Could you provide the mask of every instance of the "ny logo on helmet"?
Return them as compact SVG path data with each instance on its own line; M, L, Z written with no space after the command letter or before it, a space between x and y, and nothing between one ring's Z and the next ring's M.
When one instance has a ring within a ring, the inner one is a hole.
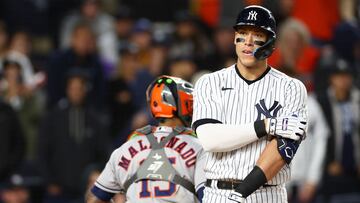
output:
M250 10L247 20L257 20L256 17L257 16L257 12L256 12L252 10L251 12Z

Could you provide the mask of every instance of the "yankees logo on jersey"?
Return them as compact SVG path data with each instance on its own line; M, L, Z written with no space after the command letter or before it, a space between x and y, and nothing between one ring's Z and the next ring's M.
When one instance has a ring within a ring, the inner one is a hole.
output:
M306 114L306 110L304 106L306 102L306 91L303 84L299 81L284 74L270 67L257 79L253 81L249 81L241 76L236 65L231 65L233 66L202 76L195 85L194 98L194 105L193 124L200 120L215 120L224 124L232 124L236 125L250 123L258 120L281 115L288 115L296 111L300 117ZM264 137L243 147L229 152L209 152L205 169L206 179L225 180L243 180L250 172L253 168L261 153L270 141ZM283 202L279 198L284 198L277 194L283 194L286 198L286 191L282 187L286 181L290 179L290 168L286 164L277 175L266 184L280 186L269 189L263 188L265 190L273 190L273 196L268 197L264 197L256 191L246 199L250 202L257 202L255 198L262 198L260 202ZM210 199L221 196L219 194L227 191L213 190L214 194L204 197L206 202L226 202L226 199L222 200ZM263 198L269 198L268 201Z
M136 173L151 151L150 144L146 137L146 135L132 137L129 141L113 152L105 168L95 183L95 186L105 191L112 193L117 193L126 189L126 182ZM171 139L165 146L165 153L170 162L179 174L183 177L192 182L196 189L204 185L205 177L203 170L203 166L205 161L205 155L201 146L197 139L190 135L183 133ZM127 202L187 202L197 202L196 197L187 189L171 182L163 181L142 180L131 184L126 191ZM155 153L151 158L154 160L146 169L155 175L162 168L164 164L161 160L161 155ZM166 126L156 127L154 135L159 141L171 132L172 128Z
M261 116L262 115L263 115L267 118L274 117L276 117L278 112L282 107L276 99L269 109L267 107L264 99L261 99L260 102L255 105L256 108L258 112L258 115L256 120L260 120Z

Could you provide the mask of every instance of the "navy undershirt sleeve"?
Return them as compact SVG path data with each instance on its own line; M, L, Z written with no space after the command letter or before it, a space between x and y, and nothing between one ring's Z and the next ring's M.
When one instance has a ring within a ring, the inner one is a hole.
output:
M95 186L94 185L91 189L91 192L99 199L106 202L111 200L111 198L116 194L108 192L104 191L99 188Z

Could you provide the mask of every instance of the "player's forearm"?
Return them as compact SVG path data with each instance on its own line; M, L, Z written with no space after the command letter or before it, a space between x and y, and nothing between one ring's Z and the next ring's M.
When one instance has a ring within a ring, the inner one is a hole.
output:
M281 169L286 163L280 154L278 150L277 142L274 138L266 147L263 151L258 160L256 164L258 167L262 169L265 175L267 180L269 180L273 178Z
M229 199L235 200L240 198L241 199L247 197L254 192L259 188L264 185L278 173L285 164L285 162L281 156L277 149L277 142L274 138L266 147L260 156L255 167L253 169L245 178L243 182L230 194Z
M261 121L257 121L254 123L243 124L239 125L235 125L215 123L210 123L201 125L196 129L197 135L204 149L204 150L214 152L222 152L229 151L240 148L248 144L257 140L261 137L266 135L265 125L263 120Z

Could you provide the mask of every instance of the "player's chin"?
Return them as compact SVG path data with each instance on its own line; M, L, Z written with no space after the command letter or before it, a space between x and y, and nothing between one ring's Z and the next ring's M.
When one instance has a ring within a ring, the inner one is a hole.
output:
M255 57L251 56L245 56L247 57L242 57L240 58L240 62L243 66L248 67L250 67L255 66L257 61L256 61Z

